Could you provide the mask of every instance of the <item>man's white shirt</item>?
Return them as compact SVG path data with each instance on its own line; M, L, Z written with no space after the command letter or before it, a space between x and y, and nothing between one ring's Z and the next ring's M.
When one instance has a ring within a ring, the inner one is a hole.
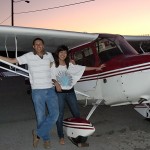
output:
M17 59L20 65L25 64L29 65L28 66L28 67L30 82L32 89L43 89L50 88L54 85L52 83L50 63L54 61L52 54L48 52L45 54L44 54L42 59L37 55L36 55L32 52L28 52L30 53L27 53L19 57L17 57Z

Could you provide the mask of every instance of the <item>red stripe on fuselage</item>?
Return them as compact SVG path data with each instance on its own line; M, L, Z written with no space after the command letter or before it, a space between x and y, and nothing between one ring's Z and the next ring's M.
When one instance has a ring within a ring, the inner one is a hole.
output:
M139 65L133 66L122 68L116 69L113 71L114 70L110 71L111 70L104 72L103 72L92 74L92 73L87 76L83 76L80 80L79 82L93 80L102 79L115 76L120 75L131 73L136 72L147 70L150 70L150 64L142 64L144 65Z

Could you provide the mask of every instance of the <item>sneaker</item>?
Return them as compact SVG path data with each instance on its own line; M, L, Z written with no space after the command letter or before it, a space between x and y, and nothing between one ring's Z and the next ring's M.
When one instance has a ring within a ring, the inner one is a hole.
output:
M66 144L65 143L64 138L60 138L59 143L62 145Z
M50 141L44 141L44 144L43 145L45 149L49 149L50 147Z
M35 149L38 145L40 138L39 139L35 133L35 130L32 131L33 139L33 146Z

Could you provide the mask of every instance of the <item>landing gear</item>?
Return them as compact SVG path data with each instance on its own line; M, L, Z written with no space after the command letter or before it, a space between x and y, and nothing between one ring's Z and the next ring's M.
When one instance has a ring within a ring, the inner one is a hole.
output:
M144 117L148 119L150 119L150 103L143 103L141 104L137 105L133 108Z
M95 131L95 127L87 120L83 118L68 118L63 121L64 130L65 128L66 132L66 133L70 141L74 144L79 147L88 147L89 145L90 144L86 143L88 136L92 135Z
M104 100L98 99L93 105L93 106L88 115L86 118L88 121L89 119L99 105L104 102Z
M86 143L88 137L79 136L76 138L68 137L70 141L74 144L79 147L88 147L89 145L89 143Z

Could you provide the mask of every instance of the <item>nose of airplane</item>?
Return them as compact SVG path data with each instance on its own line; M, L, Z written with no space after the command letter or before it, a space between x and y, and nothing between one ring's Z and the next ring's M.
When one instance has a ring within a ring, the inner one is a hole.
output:
M79 136L87 137L91 135L95 132L95 127L87 120L83 118L68 118L63 121L63 125L65 129L67 136L71 137L76 138Z

